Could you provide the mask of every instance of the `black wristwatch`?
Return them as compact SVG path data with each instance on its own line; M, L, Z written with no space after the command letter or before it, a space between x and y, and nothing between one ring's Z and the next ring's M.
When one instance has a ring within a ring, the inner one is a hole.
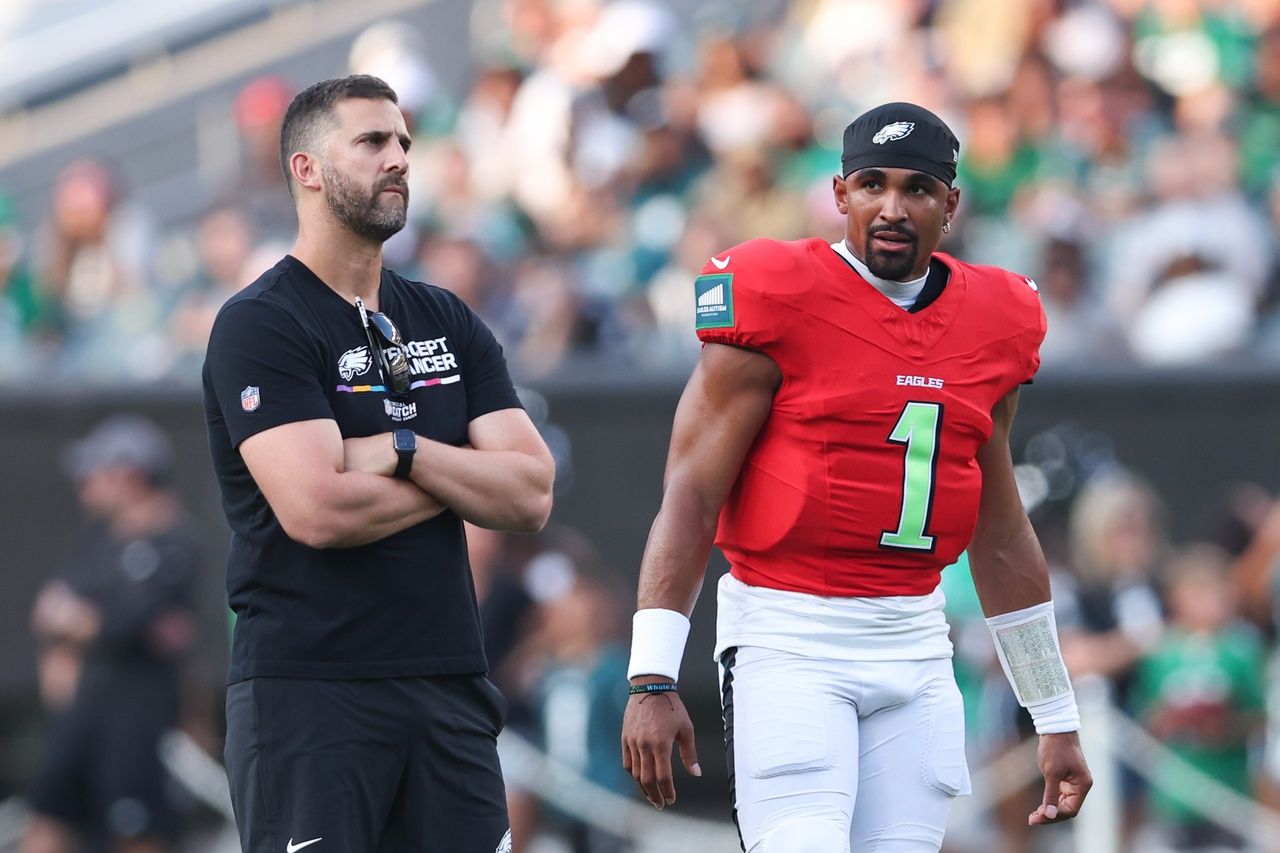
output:
M411 429L395 429L393 433L393 444L398 460L393 476L398 479L407 479L410 473L414 456L417 448L417 434Z

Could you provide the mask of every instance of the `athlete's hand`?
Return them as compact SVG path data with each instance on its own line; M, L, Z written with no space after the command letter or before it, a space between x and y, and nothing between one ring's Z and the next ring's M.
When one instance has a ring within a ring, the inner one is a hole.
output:
M1093 782L1082 751L1077 732L1040 735L1037 754L1038 765L1045 781L1042 804L1028 816L1028 825L1032 826L1058 822L1072 818L1078 813Z
M690 774L699 778L702 774L697 759L691 720L677 692L669 692L631 695L625 712L621 738L623 766L636 781L647 800L658 810L675 803L676 798L671 757L673 745L677 743L683 764ZM634 679L632 683L638 683L670 680L645 676Z
M343 439L345 472L356 471L389 477L393 475L398 460L395 452L391 433L384 433L365 437Z

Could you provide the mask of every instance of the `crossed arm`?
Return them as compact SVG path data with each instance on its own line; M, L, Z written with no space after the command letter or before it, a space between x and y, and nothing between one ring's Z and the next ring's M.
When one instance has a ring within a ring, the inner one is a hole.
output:
M344 440L335 421L327 419L296 422L266 430L245 440L239 448L247 466L288 536L314 548L352 547L373 542L434 517L447 508L481 526L527 533L542 528L550 512L554 462L536 429L522 409L504 409L478 417L469 424L470 447L458 448L420 437L410 480L393 479L396 460L390 433Z

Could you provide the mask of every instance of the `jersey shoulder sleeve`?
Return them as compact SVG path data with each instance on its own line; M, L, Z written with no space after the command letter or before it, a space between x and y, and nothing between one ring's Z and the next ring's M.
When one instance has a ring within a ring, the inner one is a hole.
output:
M988 337L993 341L1004 341L1011 350L1009 354L1015 366L1016 384L1026 383L1034 377L1040 365L1039 349L1047 330L1047 322L1039 294L1038 286L1031 277L996 267L955 262L966 268L971 294L975 294L988 326Z
M728 344L769 353L783 337L789 317L793 314L786 299L790 284L800 273L804 260L803 243L756 239L735 246L709 260L695 280L695 330L703 342Z
M206 352L204 375L205 392L221 412L234 446L256 433L288 423L313 419L332 419L332 409L322 387L323 363L311 337L285 306L260 293L242 292L224 305L214 322Z

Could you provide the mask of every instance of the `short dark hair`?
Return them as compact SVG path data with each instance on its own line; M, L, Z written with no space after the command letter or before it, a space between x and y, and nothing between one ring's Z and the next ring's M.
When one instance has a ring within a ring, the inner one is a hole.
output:
M384 80L371 75L357 74L322 81L309 86L293 98L284 116L281 127L280 146L281 165L291 196L295 194L289 162L293 154L315 145L319 134L328 129L332 120L334 106L340 101L354 98L375 100L384 99L398 105L397 94Z

